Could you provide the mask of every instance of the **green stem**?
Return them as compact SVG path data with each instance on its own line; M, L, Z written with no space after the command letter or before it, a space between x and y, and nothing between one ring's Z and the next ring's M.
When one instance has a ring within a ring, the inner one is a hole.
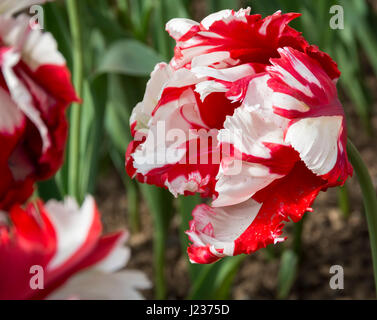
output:
M294 236L292 248L293 250L296 254L299 259L301 255L302 241L302 237L303 227L304 221L306 217L306 214L305 214L300 221L297 222L294 226Z
M269 245L264 249L264 253L266 257L266 259L270 261L276 258L277 257L277 253L275 249L275 246L273 245Z
M133 31L133 25L132 21L130 17L130 10L128 1L124 0L117 0L117 5L120 15L121 20L122 18L122 23L125 25L126 29Z
M158 51L164 59L168 59L169 55L170 57L169 50L169 46L168 39L166 35L165 28L158 28L158 29L154 31L156 32L155 37ZM165 25L164 14L164 0L158 0L160 1L156 2L156 6L154 12L154 19L156 20L155 25L156 26L160 25L161 27Z
M147 202L148 206L153 217L154 229L154 262L155 284L155 297L160 300L166 298L165 268L166 269L165 261L166 243L169 226L172 216L173 210L172 197L166 190L158 189L153 186L141 184L140 189L144 198Z
M69 142L68 165L68 193L78 199L79 197L79 182L80 134L81 112L81 107L76 103L72 105L70 116L70 133ZM77 0L66 0L72 41L73 59L73 82L78 96L81 97L83 90L83 57L82 46L81 31Z
M372 255L374 275L375 287L377 294L377 198L375 190L373 186L372 181L367 168L360 155L358 151L351 141L348 139L347 148L348 155L356 173L362 191L365 210L367 219L369 234Z
M154 257L155 263L154 261L155 273L155 295L156 299L161 300L166 299L166 293L165 270L165 260L166 242L166 238L165 233L160 229L162 228L157 228L154 235Z
M345 184L342 186L338 187L338 200L339 206L343 214L344 218L349 218L350 212L350 205L348 189L346 184Z
M127 177L126 180L127 199L128 203L128 208L129 216L131 231L133 233L138 233L140 230L140 222L139 207L139 203L140 199L138 190L137 185L135 181L131 180Z
M301 259L302 247L302 237L304 221L306 218L307 213L305 213L301 220L295 223L293 233L293 242L291 248L286 248L283 253L280 260L280 265L278 277L278 293L277 295L278 299L286 299L288 296L295 282L299 269L299 264Z

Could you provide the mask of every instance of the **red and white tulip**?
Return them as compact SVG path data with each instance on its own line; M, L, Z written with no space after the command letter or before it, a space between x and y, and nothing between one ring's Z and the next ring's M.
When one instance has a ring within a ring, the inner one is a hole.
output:
M130 255L129 249L123 246L128 234L123 231L102 236L102 227L98 210L93 197L87 197L81 209L72 198L67 198L64 202L50 201L44 204L40 201L32 202L25 207L14 205L7 214L0 213L0 299L131 299L141 299L142 297L138 290L150 288L150 283L142 272L128 270L121 270L126 265Z
M252 252L273 243L285 240L281 237L283 224L290 219L297 222L309 208L319 192L330 187L343 184L352 171L346 152L346 131L344 113L337 96L336 83L340 73L335 62L325 53L307 43L300 33L288 26L289 22L300 15L295 13L282 14L278 12L263 19L258 15L250 15L250 8L237 11L225 10L210 15L199 23L186 19L174 19L167 23L167 30L177 43L174 56L169 64L159 63L151 75L143 101L136 106L131 117L131 130L135 140L127 147L126 168L130 176L147 183L167 188L175 195L198 193L213 199L211 207L204 204L195 208L188 233L192 244L188 250L191 262L210 263L222 257Z
M34 181L50 178L59 169L62 163L67 135L67 123L65 111L70 102L79 101L70 80L70 74L66 66L65 60L58 50L56 42L51 34L32 28L29 23L30 17L23 15L15 17L10 15L14 10L36 2L30 1L21 3L14 1L0 1L1 10L9 10L0 16L0 66L1 70L0 93L0 144L1 148L0 163L0 209L7 210L14 202L23 203L32 194Z

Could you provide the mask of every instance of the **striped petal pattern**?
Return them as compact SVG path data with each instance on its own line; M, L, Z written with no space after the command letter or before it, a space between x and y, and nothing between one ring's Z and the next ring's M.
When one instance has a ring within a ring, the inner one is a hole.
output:
M248 8L237 11L225 10L210 15L200 22L177 18L168 22L166 29L176 42L174 56L170 62L157 65L147 86L144 100L135 107L130 123L134 141L129 145L126 156L126 167L128 174L142 182L169 189L174 195L199 193L212 199L211 205L200 205L194 211L188 235L192 243L188 250L191 262L210 263L223 257L253 252L269 244L283 241L282 230L284 223L290 220L297 222L311 206L319 192L333 186L341 185L353 173L345 150L346 132L344 112L337 95L336 82L340 75L337 65L328 55L306 41L301 34L289 26L289 22L300 15L295 13L283 14L279 11L270 16L251 15Z

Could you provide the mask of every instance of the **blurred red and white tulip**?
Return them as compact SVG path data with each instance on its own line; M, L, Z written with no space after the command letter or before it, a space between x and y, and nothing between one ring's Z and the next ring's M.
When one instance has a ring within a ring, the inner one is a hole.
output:
M44 204L40 201L30 203L24 208L18 205L13 206L8 214L0 213L0 271L0 299L142 299L139 290L150 288L150 283L142 272L127 270L122 270L129 260L130 254L129 249L123 246L128 234L123 231L112 234L101 236L102 228L100 217L93 197L87 197L81 209L72 198L67 198L64 202L50 201ZM42 273L37 275L39 268Z
M195 209L188 233L192 243L188 251L192 262L211 263L222 257L252 252L273 243L285 240L281 237L283 224L290 219L297 222L309 208L319 192L330 187L343 184L352 171L346 152L346 129L343 109L337 97L336 82L340 75L336 63L325 53L307 43L300 33L288 26L289 22L300 15L295 13L282 14L278 12L263 19L258 15L250 15L250 8L237 11L225 10L210 15L199 23L186 19L174 19L167 23L167 30L177 43L174 56L169 64L159 63L151 75L143 101L134 108L130 123L134 141L129 145L126 156L126 168L129 175L143 182L167 188L175 195L198 192L213 199L212 206L200 205Z
M32 30L29 24L30 17L21 14L16 18L4 14L0 16L0 65L1 69L0 98L2 102L0 108L0 144L1 148L0 163L0 209L7 210L14 202L23 203L32 194L34 181L50 178L59 169L62 163L67 135L67 122L65 114L65 110L70 103L78 100L70 80L70 75L63 57L58 51L56 42L51 34L43 33L39 30ZM2 8L9 7L10 2L1 1ZM26 6L26 2L16 2Z

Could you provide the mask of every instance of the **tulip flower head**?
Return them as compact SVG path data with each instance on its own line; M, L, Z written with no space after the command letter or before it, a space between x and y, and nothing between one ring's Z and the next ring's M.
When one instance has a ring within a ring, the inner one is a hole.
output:
M346 154L346 129L343 109L337 95L336 82L340 75L337 65L328 55L306 41L299 32L288 26L289 22L300 15L295 13L283 14L279 11L263 19L259 14L251 15L249 8L237 11L225 10L209 15L199 23L188 19L172 19L165 28L176 41L174 56L169 64L161 63L156 66L147 85L143 100L134 108L130 121L133 138L126 155L126 169L129 175L143 182L169 189L174 195L199 193L212 199L211 205L202 204L195 208L188 235L192 243L188 249L190 260L197 263L211 263L223 257L253 252L270 244L283 241L282 230L284 223L290 220L297 222L309 210L319 191L342 184L353 173Z
M29 22L30 17L25 15L12 16L13 13L29 5L37 3L37 1L3 1L0 4L0 36L0 61L1 69L0 98L2 102L0 108L0 144L2 148L0 159L0 210L8 210L13 203L24 203L33 192L33 185L36 181L49 178L59 169L62 163L67 135L67 122L65 114L65 110L70 103L78 100L70 80L70 75L63 57L58 51L55 39L48 33L43 33L37 29L32 29Z

